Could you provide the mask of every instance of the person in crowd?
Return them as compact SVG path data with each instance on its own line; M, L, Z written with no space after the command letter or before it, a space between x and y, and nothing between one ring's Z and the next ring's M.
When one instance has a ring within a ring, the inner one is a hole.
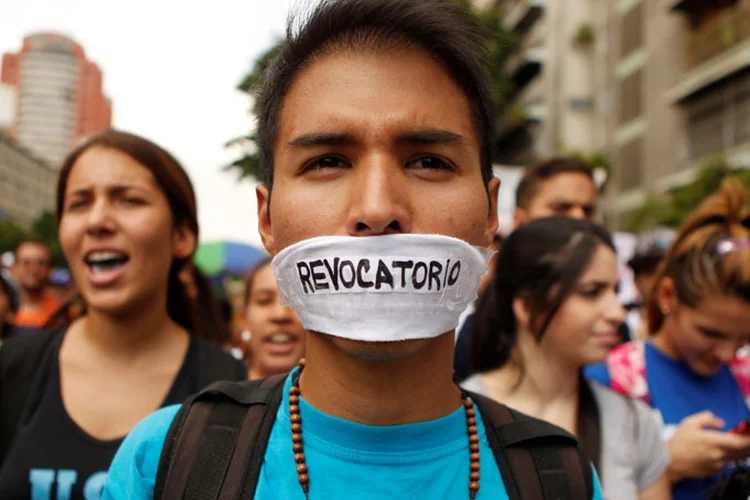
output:
M178 403L216 380L246 380L246 367L216 346L191 335L194 326L189 299L177 275L192 257L198 236L196 204L192 186L182 167L167 151L141 137L118 131L107 131L87 141L67 157L60 171L57 190L57 212L61 246L88 310L65 329L11 338L0 349L0 498L27 499L49 498L53 490L59 498L80 500L100 497L109 464L121 442L140 419L162 406Z
M649 298L647 315L649 336L646 342L636 341L622 345L610 353L606 362L587 368L587 376L624 394L644 400L657 410L663 422L662 438L667 442L671 458L669 472L675 500L706 499L709 488L722 479L722 473L731 470L731 463L750 457L750 435L730 431L750 416L750 362L737 354L750 338L750 213L745 204L747 193L737 180L727 179L718 191L701 204L681 228L658 270L654 289Z
M658 266L676 236L676 231L665 227L658 227L640 236L637 242L633 257L627 262L633 273L633 281L639 296L638 303L625 305L629 313L626 321L628 332L628 340L644 339L647 335L644 319L649 298L655 284Z
M582 366L603 360L618 340L617 330L624 317L624 310L617 299L618 270L613 240L606 229L592 222L564 217L538 219L521 227L508 237L500 254L491 287L482 299L475 316L471 362L477 373L462 383L465 389L487 395L523 412L559 425L580 438L588 454L596 464L603 482L604 496L609 500L655 500L670 498L669 482L665 474L669 461L667 450L659 438L660 426L647 407L598 384L585 381L582 375Z
M570 157L556 157L534 165L525 172L516 190L516 208L514 214L514 229L539 218L557 215L590 220L595 216L598 193L591 166L582 160ZM454 371L459 382L467 378L472 372L469 359L470 355L471 333L473 329L473 313L464 319L458 330L454 362ZM470 305L469 312L474 308Z
M246 341L249 365L250 379L261 379L277 374L290 372L304 355L305 337L305 330L298 316L292 309L281 304L278 287L270 258L263 261L250 271L246 279L244 299L246 310L245 316L246 330L250 335Z
M36 239L27 239L19 244L15 251L15 263L13 269L13 276L21 288L20 305L15 318L15 325L20 330L31 330L40 329L59 308L60 304L51 297L47 290L49 277L52 266L52 253L44 241Z
M14 321L15 315L18 309L18 297L16 292L10 284L4 277L0 276L0 342L12 336L14 332Z
M516 189L516 208L514 214L514 227L516 228L533 220L548 216L559 215L590 220L596 216L598 192L591 166L583 160L571 157L555 157L532 166L524 174Z
M544 431L531 441L545 444L536 466L514 469L495 458L506 450L496 425L501 415L516 415L500 404L463 393L453 380L454 329L459 316L474 296L489 259L488 248L496 232L498 180L492 176L492 104L480 56L484 43L470 14L451 0L325 0L290 22L286 44L268 69L259 100L259 145L266 180L257 190L259 229L264 245L271 255L282 303L294 307L306 330L305 361L288 375L226 387L220 404L256 416L257 411L230 401L266 401L251 449L247 438L235 442L245 452L215 460L217 440L189 441L187 436L220 430L216 425L185 427L201 404L165 408L145 419L122 445L109 471L104 499L170 498L201 489L243 491L243 496L259 499L408 498L452 499L516 499L525 484L554 488L558 498L601 498L600 488L588 460L584 460L574 438L555 426L517 415ZM531 453L524 436L518 436L517 448ZM190 470L187 479L168 470ZM550 465L571 467L547 474Z

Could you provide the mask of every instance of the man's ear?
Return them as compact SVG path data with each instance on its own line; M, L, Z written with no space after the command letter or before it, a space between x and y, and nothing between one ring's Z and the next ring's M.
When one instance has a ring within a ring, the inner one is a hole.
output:
M499 225L497 210L498 198L499 190L501 182L497 177L493 177L489 182L487 187L489 200L489 210L485 233L485 246L489 247L492 243L497 232Z
M271 225L269 205L270 203L270 192L267 186L261 185L256 188L257 211L258 219L258 231L261 237L262 242L267 251L272 255L276 254L275 244Z
M530 219L528 212L522 208L516 207L514 211L513 218L513 230L518 229L519 227L528 223Z

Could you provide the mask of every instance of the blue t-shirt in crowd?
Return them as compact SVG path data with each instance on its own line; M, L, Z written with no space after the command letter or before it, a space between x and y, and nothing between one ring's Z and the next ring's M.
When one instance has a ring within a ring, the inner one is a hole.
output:
M672 359L647 342L645 350L646 366L646 374L652 406L659 411L663 422L663 436L667 439L671 438L677 427L686 417L708 410L723 420L726 424L725 430L729 430L750 415L741 390L730 370L725 364L716 375L706 377L696 374L685 362ZM733 469L729 466L723 474L700 480L689 480L678 483L673 489L673 500L704 500L710 487L724 479ZM606 364L599 364L585 368L585 376L611 387L611 379Z
M463 408L443 418L429 422L395 426L377 427L354 423L323 414L300 398L300 412L302 419L306 461L309 468L311 500L356 499L360 500L402 498L409 499L460 499L469 497L469 457L465 415ZM167 431L179 407L174 405L154 413L139 424L126 439L116 456L109 471L103 498L107 500L130 500L151 499L162 448ZM261 471L255 499L303 499L304 495L298 481L293 454L288 402L284 397L277 413ZM490 448L481 418L477 418L481 453L481 487L476 498L480 500L502 500L508 498L500 473ZM597 479L595 500L603 500ZM291 376L286 381L284 395L289 392Z

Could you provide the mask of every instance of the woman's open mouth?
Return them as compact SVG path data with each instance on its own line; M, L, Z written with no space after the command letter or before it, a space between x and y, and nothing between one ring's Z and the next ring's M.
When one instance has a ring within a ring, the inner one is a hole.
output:
M126 253L113 250L101 250L90 252L84 259L87 269L87 277L90 283L97 287L103 287L112 285L119 280L124 273L129 257Z

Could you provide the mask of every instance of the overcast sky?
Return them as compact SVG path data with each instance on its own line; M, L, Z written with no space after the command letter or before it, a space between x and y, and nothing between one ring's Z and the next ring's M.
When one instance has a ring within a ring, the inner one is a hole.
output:
M39 31L57 31L69 36L83 46L89 60L95 62L103 70L105 92L113 101L113 126L150 138L175 154L187 169L197 191L202 240L229 239L259 244L253 182L238 183L232 174L221 172L221 166L230 162L239 152L223 149L225 141L248 132L252 124L248 97L234 89L256 57L281 35L292 0L215 0L208 2L192 2L181 0L0 0L0 52L19 51L24 36Z

